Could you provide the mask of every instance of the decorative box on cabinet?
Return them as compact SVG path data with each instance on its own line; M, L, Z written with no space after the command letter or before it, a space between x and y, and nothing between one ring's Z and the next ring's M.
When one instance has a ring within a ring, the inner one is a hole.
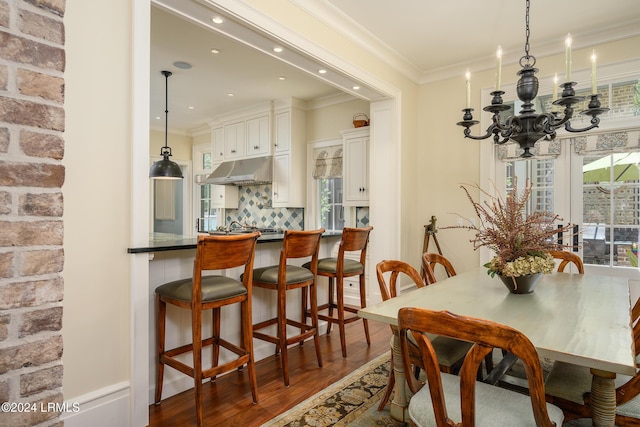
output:
M345 206L369 206L369 127L342 131L344 145L343 182L344 189L343 202Z
M272 187L273 191L272 207L304 207L306 199L306 150L305 127L305 114L302 102L294 98L276 102L274 114L274 170Z

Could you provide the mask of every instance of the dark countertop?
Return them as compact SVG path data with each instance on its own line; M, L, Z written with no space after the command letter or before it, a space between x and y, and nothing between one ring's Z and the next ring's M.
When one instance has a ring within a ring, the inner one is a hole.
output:
M128 248L127 252L132 254L139 253L147 253L178 250L192 249L196 248L197 237L187 237L179 235L163 233L155 233L150 236L149 246L145 247L140 247ZM257 244L266 243L281 242L284 237L284 233L265 233L258 239ZM339 231L332 231L323 233L322 238L341 237L342 233Z

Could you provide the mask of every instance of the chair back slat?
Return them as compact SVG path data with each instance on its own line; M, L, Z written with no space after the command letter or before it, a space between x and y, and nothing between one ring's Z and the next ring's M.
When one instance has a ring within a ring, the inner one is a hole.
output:
M398 288L399 284L397 283L401 273L409 277L419 289L425 285L421 278L419 273L410 265L402 261L396 260L384 260L376 265L376 273L383 301L396 297L399 292ZM385 278L385 274L390 272L388 285Z
M476 375L484 358L495 348L506 350L522 360L527 377L534 418L537 426L550 427L556 425L550 420L546 405L542 368L535 348L528 338L519 331L508 326L491 321L458 315L445 311L435 311L418 308L401 308L398 315L400 338L410 333L419 346L427 377L437 425L446 425L449 420L445 403L446 397L443 392L441 376L436 355L427 333L468 341L474 344L464 361L460 374L460 398L462 413L461 424L454 424L464 427L471 427L475 425L475 411ZM401 339L403 361L406 372L410 372L411 366L407 338ZM406 377L412 391L416 393L420 388L411 376ZM496 402L497 406L505 402Z
M360 257L362 262L366 256L366 250L370 233L373 227L359 228L353 228L345 227L342 232L342 238L339 247L339 252L338 257L344 257L344 252L352 252L361 251Z
M425 284L429 285L437 281L435 274L435 270L437 265L441 265L447 275L447 277L451 277L457 274L453 266L447 258L439 254L433 253L424 253L422 257L422 265L423 279L425 280Z
M323 228L317 230L297 231L287 230L284 234L284 238L281 253L281 255L288 259L300 258L318 256L319 244L322 234L326 230Z
M550 251L549 253L556 259L560 260L557 270L559 272L564 272L565 267L572 263L576 266L579 274L584 274L584 265L582 259L578 255L568 251Z
M256 242L261 233L258 232L244 234L219 236L209 235L198 235L196 255L196 261L199 265L199 270L220 270L242 266L244 266L252 255L255 248Z

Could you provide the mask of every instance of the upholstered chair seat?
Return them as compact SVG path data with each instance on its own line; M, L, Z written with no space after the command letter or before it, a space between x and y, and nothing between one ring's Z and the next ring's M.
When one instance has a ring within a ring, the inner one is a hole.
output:
M533 415L530 397L501 388L480 382L476 382L476 425L489 426L503 426L536 427L536 423ZM411 398L408 409L409 416L414 424L419 427L435 427L436 425L430 394L428 386L423 388ZM443 390L446 397L446 406L449 417L454 420L461 420L460 383L460 377L452 374L441 373ZM562 427L564 416L562 410L550 404L546 404L550 420L555 422L557 427Z
M221 300L233 297L247 294L247 290L242 283L242 282L229 277L216 275L217 276L203 276L201 283L202 302L207 302ZM186 279L182 279L167 283L156 288L156 294L186 302L191 300L193 281L190 277Z

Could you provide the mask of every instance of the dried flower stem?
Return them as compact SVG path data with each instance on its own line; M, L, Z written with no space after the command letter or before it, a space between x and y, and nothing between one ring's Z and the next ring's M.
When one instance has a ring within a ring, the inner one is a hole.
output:
M505 198L492 195L475 184L469 186L478 190L489 198L482 203L474 200L466 185L461 186L472 205L479 220L479 225L444 227L448 228L461 228L475 231L475 237L470 240L474 246L474 250L484 246L490 249L497 255L488 266L491 273L501 273L508 263L524 257L540 257L550 250L561 250L564 246L558 243L558 234L571 229L570 224L557 228L557 223L563 219L557 215L542 211L526 214L526 205L532 193L532 186L528 180L521 194L518 194L517 179L514 179L513 192Z

